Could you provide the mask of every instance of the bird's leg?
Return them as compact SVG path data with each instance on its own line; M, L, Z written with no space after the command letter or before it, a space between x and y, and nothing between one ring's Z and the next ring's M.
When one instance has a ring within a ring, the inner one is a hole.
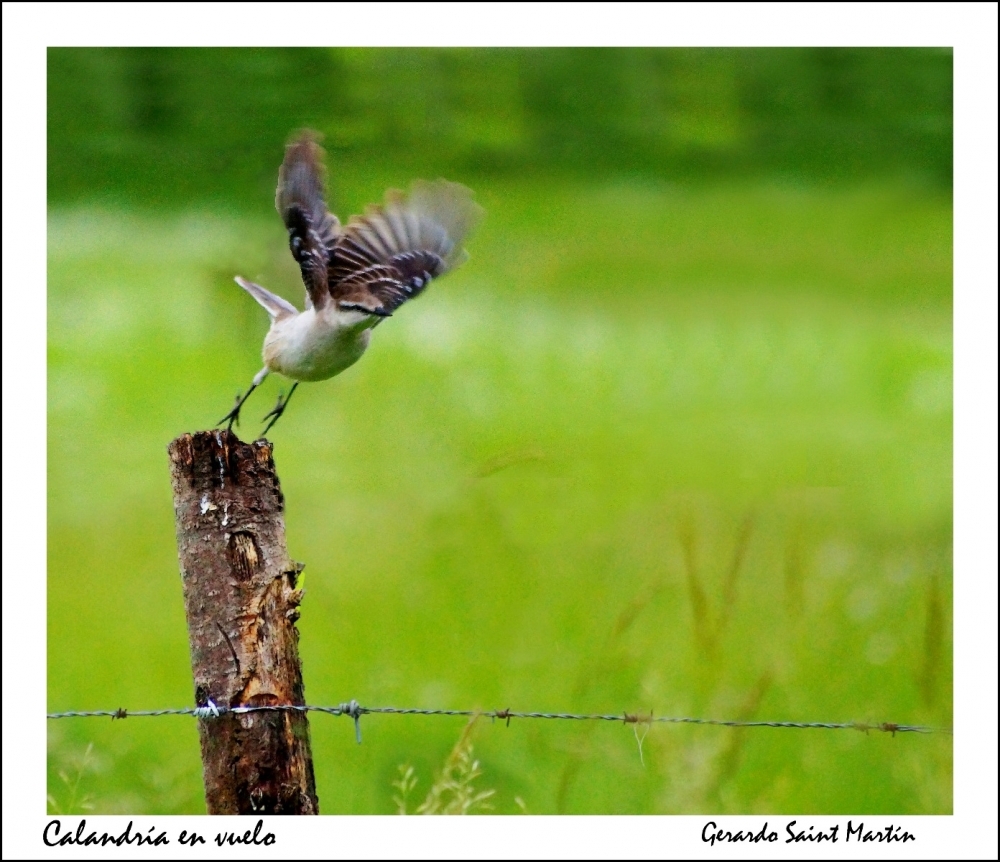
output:
M250 387L245 394L241 397L237 394L237 400L232 410L217 423L217 427L228 421L227 430L231 430L234 423L238 424L239 416L241 409L243 405L250 395L260 384L270 371L265 366L254 378Z
M274 408L262 418L262 421L272 417L271 422L267 425L262 433L263 437L277 421L283 413L288 403L299 383L297 380L290 390L287 397L283 397L280 393L277 402Z
M239 417L241 409L244 403L256 387L252 385L245 394L241 397L239 392L237 392L236 401L235 405L228 414L218 421L217 427L222 425L223 423L227 423L227 430L231 430L234 424L239 424Z

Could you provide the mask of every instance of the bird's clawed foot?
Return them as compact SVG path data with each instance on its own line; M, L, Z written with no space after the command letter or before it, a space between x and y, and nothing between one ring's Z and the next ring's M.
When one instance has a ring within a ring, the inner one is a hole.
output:
M220 427L223 423L227 423L227 430L231 431L234 424L239 425L239 419L240 411L245 400L245 396L241 398L241 393L238 391L236 395L234 406L232 410L225 416L217 422L216 427Z
M239 417L241 409L243 405L251 394L257 387L258 383L254 382L245 394L241 395L237 392L235 404L231 411L218 422L216 427L221 426L223 423L227 423L227 430L231 431L233 424L239 424Z
M262 418L262 422L270 418L271 420L267 425L261 435L265 436L270 429L282 415L291 397L298 385L297 381L291 388L286 398L283 393L279 393L278 399L274 408Z

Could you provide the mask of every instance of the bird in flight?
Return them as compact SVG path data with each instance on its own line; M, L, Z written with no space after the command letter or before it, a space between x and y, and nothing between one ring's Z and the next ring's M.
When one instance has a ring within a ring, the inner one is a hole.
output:
M248 391L237 399L234 408L218 422L231 429L248 397L272 371L295 380L286 398L279 397L275 408L262 418L272 420L263 431L264 435L282 414L300 381L321 381L337 375L356 362L368 347L372 330L406 301L419 295L431 281L459 266L468 256L462 244L484 213L465 186L443 180L415 182L407 195L391 189L380 206L370 206L363 216L353 216L345 226L328 210L324 199L323 154L315 133L305 131L288 145L280 168L275 203L288 231L290 250L299 265L306 291L304 311L259 285L237 276L235 280L269 313L271 324L263 345L264 367L256 374Z

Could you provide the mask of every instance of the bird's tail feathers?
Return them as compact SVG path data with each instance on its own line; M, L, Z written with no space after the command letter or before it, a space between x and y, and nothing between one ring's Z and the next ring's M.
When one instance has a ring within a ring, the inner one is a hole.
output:
M265 288L255 283L249 281L237 275L234 280L256 300L268 313L273 321L286 316L299 313L297 308L283 298L272 293Z

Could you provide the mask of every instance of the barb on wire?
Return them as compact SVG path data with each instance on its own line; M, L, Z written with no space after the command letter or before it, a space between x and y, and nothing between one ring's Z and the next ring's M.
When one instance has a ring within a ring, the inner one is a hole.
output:
M353 718L357 742L361 743L360 719L362 715L380 714L471 717L478 716L504 720L509 728L511 719L532 719L621 722L626 725L677 724L686 724L744 728L770 727L776 728L874 731L886 733L953 733L950 728L892 723L839 722L746 721L684 717L656 716L625 712L618 714L587 714L532 712L518 712L510 709L480 710L458 710L362 706L354 699L336 706L296 705L271 705L227 707L218 705L210 700L203 706L161 710L131 711L121 708L115 710L71 711L47 714L47 719L57 719L83 717L110 717L114 720L130 717L155 717L169 715L189 715L205 720L211 720L227 714L237 715L260 712L316 712Z

